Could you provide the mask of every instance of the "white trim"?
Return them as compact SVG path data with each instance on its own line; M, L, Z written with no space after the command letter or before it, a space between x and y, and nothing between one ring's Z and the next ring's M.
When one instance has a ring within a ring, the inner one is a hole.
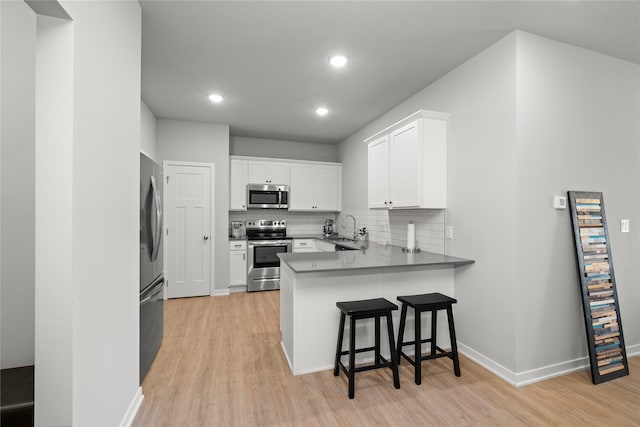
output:
M626 346L626 349L627 357L632 357L640 355L640 344L636 344L634 345Z
M214 289L212 295L210 296L226 296L230 295L230 292L228 288L224 288L226 289Z
M238 285L236 286L229 286L229 293L246 293L247 291L248 286L246 285Z
M259 161L264 162L274 162L292 164L307 164L314 165L337 166L343 166L343 163L339 162L322 161L308 160L304 160L279 158L257 157L251 156L233 155L229 155L229 160Z
M215 218L215 163L195 162L164 160L162 165L163 169L163 180L166 176L166 171L170 165L175 166L185 166L206 167L210 168L210 221L210 243L212 241L210 253L210 286L209 295L214 297L215 289L214 283L215 281L215 243ZM166 261L169 249L168 247L167 230L166 221L163 228L164 236L163 242L164 262L163 266L164 270L165 281L169 276L168 271L169 265ZM163 184L163 211L166 217L167 185L166 187L166 180ZM168 296L167 286L165 286L164 295L164 299L167 300Z
M425 110L418 110L418 111L381 130L365 139L364 142L368 143L374 139L376 139L384 134L389 133L414 121L420 118L428 118L442 120L447 120L451 114L447 113Z
M136 392L130 404L125 413L119 426L122 427L130 427L132 424L143 401L144 397L142 393L142 387L139 387Z
M586 356L521 372L514 372L508 369L473 349L463 344L458 342L458 349L460 353L515 387L519 387L575 372L580 370L589 369L589 358ZM631 357L640 355L640 343L626 347L627 357Z

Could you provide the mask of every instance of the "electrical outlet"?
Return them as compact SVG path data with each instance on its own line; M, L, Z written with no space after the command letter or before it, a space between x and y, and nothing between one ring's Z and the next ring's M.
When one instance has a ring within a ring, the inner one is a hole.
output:
M630 231L630 220L628 219L621 219L620 224L620 229L621 233L629 233Z
M449 239L453 239L453 227L451 226L447 226L446 229L446 237Z

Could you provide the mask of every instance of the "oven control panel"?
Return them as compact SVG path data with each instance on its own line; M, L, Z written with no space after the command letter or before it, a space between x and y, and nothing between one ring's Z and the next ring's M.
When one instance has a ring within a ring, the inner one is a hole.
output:
M270 228L279 228L286 227L286 220L247 220L245 223L246 227L250 227L263 228L261 227Z

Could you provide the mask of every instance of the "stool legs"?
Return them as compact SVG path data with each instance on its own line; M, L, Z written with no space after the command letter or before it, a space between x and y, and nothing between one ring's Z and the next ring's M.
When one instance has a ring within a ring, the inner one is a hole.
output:
M341 313L340 318L340 322L338 332L338 336L336 354L334 368L334 376L339 376L339 362L342 350L344 332L345 318L346 317L344 313Z
M421 314L418 310L414 310L414 327L415 331L414 336L415 344L414 342L415 351L414 357L415 365L415 383L420 386L421 382L421 365L422 367L421 358L422 353L421 348Z
M399 366L401 362L402 358L401 351L402 353L402 346L406 320L407 304L402 304L399 329L398 338L397 349L396 354L397 352L397 365Z
M451 305L447 309L447 314L449 326L449 332L451 344L451 349L452 357L454 365L454 369L455 375L459 377L461 376L459 362L457 347L456 337L454 324L454 320Z
M376 364L380 363L380 324L381 318L380 316L376 316L374 320L375 326L375 342L374 359L374 363Z
M422 361L442 357L449 357L453 362L455 376L461 376L457 345L452 307L450 304L446 307L449 330L449 334L451 345L451 351L448 352L437 346L437 316L439 310L445 310L445 307L431 308L414 307L414 340L410 341L404 342L404 335L406 322L407 308L408 304L403 303L401 309L401 313L396 354L398 366L403 356L414 366L415 382L417 385L421 385ZM431 314L431 337L428 339L422 339L421 324L421 313L428 310ZM414 357L412 361L402 350L404 345L411 345L412 343L414 347ZM422 357L422 343L430 343L430 354Z
M356 323L354 318L355 317L351 316L350 323L350 341L349 362L349 366L348 391L349 399L353 399L355 391L355 356L356 352L355 341Z
M386 315L387 321L387 325L389 340L389 346L392 368L394 382L394 386L397 390L400 388L398 368L398 363L399 359L395 351L394 335L393 330L391 313Z
M390 367L393 373L394 387L400 389L399 374L397 365L398 359L393 330L392 315L390 313L373 316L375 328L375 343L374 347L356 349L356 321L363 319L355 316L350 316L349 347L349 351L342 351L346 318L345 314L341 313L336 351L336 355L334 367L334 376L339 376L341 368L348 377L348 394L350 399L353 399L355 395L355 373L361 371L383 367ZM386 317L388 338L389 337L390 361L386 360L380 353L380 340L382 315ZM355 359L356 353L374 350L374 364L356 368L355 363ZM342 356L348 354L349 358L348 370L340 361Z

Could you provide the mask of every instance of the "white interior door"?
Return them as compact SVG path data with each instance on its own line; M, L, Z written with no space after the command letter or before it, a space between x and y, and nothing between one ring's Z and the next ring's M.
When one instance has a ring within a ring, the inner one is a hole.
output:
M166 260L167 288L167 298L199 296L211 294L211 258L213 244L211 208L214 168L213 164L197 164L181 162L165 162L165 185L166 239L168 247Z

